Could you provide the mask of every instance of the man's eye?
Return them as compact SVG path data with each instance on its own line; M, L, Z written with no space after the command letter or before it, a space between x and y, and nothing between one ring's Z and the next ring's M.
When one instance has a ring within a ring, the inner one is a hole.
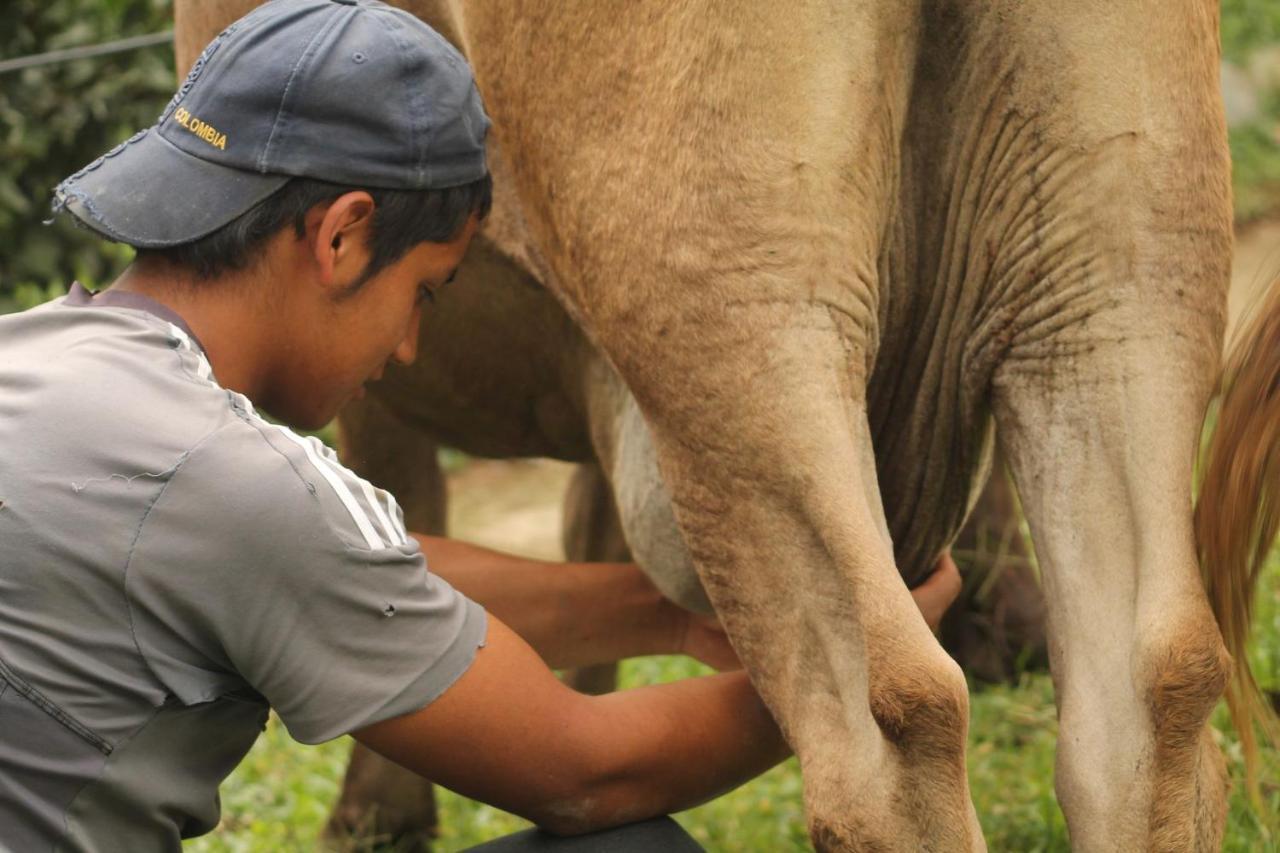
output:
M419 287L417 300L418 304L422 304L424 301L434 303L434 294L427 285L422 285Z

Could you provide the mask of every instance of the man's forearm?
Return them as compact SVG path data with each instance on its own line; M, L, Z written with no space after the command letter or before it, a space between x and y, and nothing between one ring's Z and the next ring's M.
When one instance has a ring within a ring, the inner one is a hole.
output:
M679 609L663 599L638 568L631 564L589 563L551 563L512 556L464 542L416 534L431 570L511 627L554 669L617 661L630 656L677 652L687 621Z
M742 672L700 677L597 697L575 693L555 678L524 641L497 617L490 619L485 644L468 670L437 699L418 711L385 720L354 733L358 740L397 762L456 791L527 817L552 832L576 834L690 807L735 786L782 759L789 751L764 705Z
M570 832L599 829L655 814L670 813L690 808L731 790L789 756L790 750L765 706L742 671L684 680L592 698L595 725L581 723L577 728L585 740L597 731L596 745L604 757L595 762L602 776L587 787L590 795L582 805L582 826L574 827L571 820L557 829Z

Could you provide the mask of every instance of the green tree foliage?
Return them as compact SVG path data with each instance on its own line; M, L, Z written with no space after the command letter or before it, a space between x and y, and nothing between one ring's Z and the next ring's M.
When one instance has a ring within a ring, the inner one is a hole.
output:
M1224 57L1236 63L1244 63L1253 52L1267 45L1280 43L1280 4L1274 0L1221 0L1221 37Z
M138 130L153 123L176 87L172 48L164 45L110 55L75 60L0 75L0 310L22 307L46 297L51 288L60 293L74 277L98 283L115 275L131 257L128 249L105 242L63 220L46 227L52 188L63 178ZM170 0L6 0L0 32L0 58L9 59L172 29Z
M1276 109L1270 117L1232 130L1229 137L1233 167L1233 187L1236 224L1240 225L1280 214L1280 109ZM1280 94L1273 99L1280 104Z
M1260 115L1253 121L1231 129L1230 143L1233 166L1233 189L1237 224L1280 214L1280 3L1275 0L1221 0L1221 37L1224 58L1240 69L1247 69L1259 101Z

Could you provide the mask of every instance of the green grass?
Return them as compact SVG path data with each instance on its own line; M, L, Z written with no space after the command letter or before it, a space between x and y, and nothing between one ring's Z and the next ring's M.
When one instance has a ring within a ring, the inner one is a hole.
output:
M1026 676L1020 685L973 691L968 762L973 797L989 847L994 851L1069 851L1065 822L1053 796L1053 755L1057 729L1049 677L1041 674ZM298 851L314 849L328 809L337 794L350 742L344 739L319 747L305 747L291 741L275 719L244 762L223 787L224 820L216 833L186 845L191 851ZM804 827L801 782L795 761L790 761L724 797L676 817L694 836L711 851L809 851ZM1224 851L1280 851L1278 836L1268 832L1243 793L1241 751L1222 706L1213 718L1234 778ZM443 832L436 850L449 853L529 825L516 817L444 791L439 798ZM1273 559L1259 594L1251 659L1264 686L1280 690L1280 553ZM624 663L622 685L632 687L696 675L705 669L683 658L647 658ZM1262 813L1280 816L1280 752L1266 751Z
M1280 105L1273 114L1263 120L1232 129L1229 138L1233 166L1232 177L1233 197L1236 226L1242 225L1277 215L1280 210ZM1269 99L1280 104L1280 92Z

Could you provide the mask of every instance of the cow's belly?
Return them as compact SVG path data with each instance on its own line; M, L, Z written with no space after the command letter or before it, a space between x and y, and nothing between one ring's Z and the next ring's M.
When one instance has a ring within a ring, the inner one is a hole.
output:
M486 241L477 239L456 281L424 313L418 360L409 368L392 368L373 391L397 416L437 441L480 456L497 458L547 456L569 461L598 461L612 488L630 551L669 598L691 609L706 610L710 607L673 515L669 494L658 467L651 436L632 394L545 288ZM970 502L973 485L985 477L989 432L980 422L976 440L962 440L962 454L953 445L958 435L974 436L976 428L936 389L947 384L942 377L910 374L911 356L895 343L912 337L903 331L887 335L867 393L877 457L877 474L899 568L908 582L920 580L932 564L934 555L957 533Z

